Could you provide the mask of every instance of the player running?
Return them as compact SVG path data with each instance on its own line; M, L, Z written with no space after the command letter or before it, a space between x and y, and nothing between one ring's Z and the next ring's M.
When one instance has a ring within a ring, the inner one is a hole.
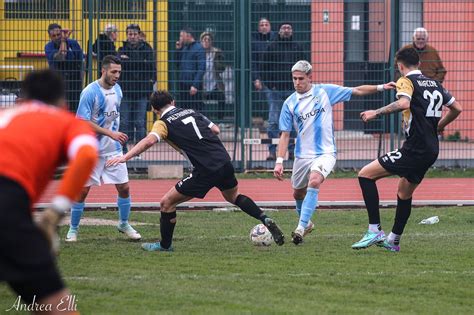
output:
M66 237L67 242L77 242L80 221L84 208L86 198L92 185L100 186L102 180L104 184L114 184L118 193L117 202L119 216L118 231L126 235L133 240L140 240L141 236L128 222L131 209L131 201L129 187L128 171L125 164L117 165L113 167L105 167L106 161L113 157L122 155L122 147L126 142L128 138L126 134L119 132L120 116L119 110L123 92L117 82L121 73L121 59L111 55L103 57L102 66L102 74L101 78L91 83L82 91L76 116L81 119L87 120L98 135L99 143L99 161L86 185L83 189L78 201L71 207L71 216L70 227Z
M14 107L0 112L0 146L2 150L0 157L0 281L6 281L9 285L26 304L51 305L51 314L72 314L75 312L60 312L57 308L69 294L60 276L50 249L57 238L57 225L78 195L93 169L97 159L97 141L90 126L66 111L64 83L59 75L49 70L28 73L22 84L21 91L22 101ZM69 160L68 166L54 198L51 207L43 212L40 221L40 229L32 222L32 205L37 202L53 176L56 168Z
M274 220L266 216L260 208L256 205L252 199L239 193L233 167L228 153L217 135L220 131L218 127L201 114L191 109L184 109L175 107L175 102L170 93L166 91L157 91L152 94L150 101L153 111L162 117L154 123L152 131L124 156L114 158L107 162L107 166L114 166L123 163L153 146L156 142L164 140L177 150L187 157L194 167L192 173L180 181L166 193L160 202L161 217L160 222L161 241L154 243L143 243L142 248L148 251L169 251L173 250L171 245L173 233L176 222L176 205L194 198L203 198L211 188L216 187L220 190L225 200L237 206L249 215L261 221L270 231L275 242L279 245L284 245L284 236Z
M321 185L330 173L335 165L336 161L336 148L333 127L333 106L340 102L349 101L353 95L362 96L394 88L395 82L378 85L364 85L352 88L329 84L311 84L312 65L307 61L301 59L291 69L295 92L287 98L283 105L280 116L279 126L281 133L278 148L278 155L274 170L274 176L279 180L283 180L283 158L286 154L291 130L293 126L298 132L295 148L295 160L293 166L293 173L291 178L294 196L296 203L296 210L299 216L299 222L292 236L293 243L297 245L303 242L303 237L314 229L311 219L317 205L319 190Z
M413 48L404 48L396 53L396 61L399 71L403 76L397 81L396 88L396 101L384 107L374 110L369 110L361 113L362 121L367 122L380 116L402 111L403 123L406 139L402 147L379 158L362 168L358 175L360 185L367 209L369 220L368 230L361 240L352 245L352 249L363 249L375 244L397 253L400 249L399 242L411 212L413 193L423 179L426 172L434 163L438 157L439 149L438 132L440 132L460 114L462 110L461 106L439 82L423 75L419 69L420 61L417 51ZM400 176L397 194L397 205L394 224L391 232L386 239L380 223L379 206L379 199L376 181L380 179L392 175ZM441 120L442 112L442 104L448 108L448 112Z

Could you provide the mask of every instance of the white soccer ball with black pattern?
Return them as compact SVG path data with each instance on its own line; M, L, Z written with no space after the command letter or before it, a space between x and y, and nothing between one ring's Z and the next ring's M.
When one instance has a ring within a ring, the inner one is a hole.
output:
M270 232L267 227L263 224L259 224L257 225L251 229L250 234L250 239L252 243L256 246L270 246L274 241L272 236Z

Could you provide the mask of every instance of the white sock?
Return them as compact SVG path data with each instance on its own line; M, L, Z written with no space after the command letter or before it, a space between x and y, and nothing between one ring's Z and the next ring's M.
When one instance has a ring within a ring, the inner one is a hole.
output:
M398 244L400 240L400 235L396 234L392 232L391 231L387 238L387 240L389 243L396 244L394 243Z
M369 224L369 228L368 229L373 232L379 232L380 230L379 231L380 224Z

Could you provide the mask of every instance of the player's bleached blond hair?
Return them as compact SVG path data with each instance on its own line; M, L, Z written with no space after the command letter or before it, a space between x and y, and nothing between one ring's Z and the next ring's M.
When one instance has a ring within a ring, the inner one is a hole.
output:
M308 61L304 60L299 60L299 61L295 63L291 70L291 72L299 71L303 72L308 75L309 74L310 74L312 70L312 66L311 65Z
M429 37L427 29L426 29L422 27L419 27L415 29L413 33L413 37L416 37L417 32L418 33L422 33L426 35L426 39L427 38Z

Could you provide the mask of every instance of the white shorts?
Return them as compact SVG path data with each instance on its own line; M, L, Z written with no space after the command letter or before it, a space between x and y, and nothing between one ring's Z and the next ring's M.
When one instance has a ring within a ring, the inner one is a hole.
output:
M92 172L91 176L87 182L86 187L94 185L99 187L101 183L108 184L123 184L129 181L127 168L126 163L121 163L115 166L107 167L105 165L106 161L118 156L122 156L122 154L115 154L117 155L100 156L96 166Z
M296 158L293 165L293 171L291 179L292 183L292 187L295 189L301 189L307 187L309 180L309 176L311 171L315 171L321 174L325 179L330 173L334 168L336 161L336 157L332 154L324 154L313 158Z

